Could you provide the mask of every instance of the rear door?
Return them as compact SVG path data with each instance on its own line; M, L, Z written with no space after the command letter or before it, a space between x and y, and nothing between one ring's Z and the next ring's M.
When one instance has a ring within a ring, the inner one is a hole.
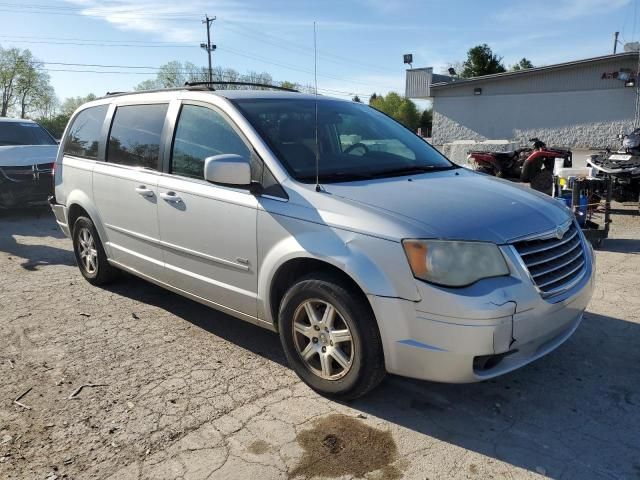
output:
M93 172L93 190L94 200L100 213L107 237L107 244L112 260L137 272L161 281L164 277L163 252L160 246L157 214L158 198L158 182L162 153L161 137L168 107L166 103L155 103L120 105L115 108L109 132L105 156L106 162L97 163Z
M205 157L226 153L241 155L250 159L252 150L230 120L219 110L209 105L195 102L183 102L179 112L170 154L169 171L160 178L158 189L158 211L161 237L169 282L175 287L217 304L253 317L257 314L257 262L256 231L257 199L247 189L211 184L203 179Z

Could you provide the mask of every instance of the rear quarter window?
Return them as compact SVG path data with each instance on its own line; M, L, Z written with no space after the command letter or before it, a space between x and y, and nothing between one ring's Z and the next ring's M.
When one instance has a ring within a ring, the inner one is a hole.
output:
M75 117L67 135L64 146L64 154L91 159L97 159L101 132L105 117L108 109L108 104L88 108L82 111Z

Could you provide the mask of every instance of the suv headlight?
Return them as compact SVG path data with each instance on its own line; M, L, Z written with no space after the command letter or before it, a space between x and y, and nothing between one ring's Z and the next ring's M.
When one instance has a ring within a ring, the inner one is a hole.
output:
M451 287L459 287L471 285L480 279L508 275L509 270L505 260L499 248L494 243L458 241L426 240L407 239L402 242L408 260L413 273L416 278L440 285Z

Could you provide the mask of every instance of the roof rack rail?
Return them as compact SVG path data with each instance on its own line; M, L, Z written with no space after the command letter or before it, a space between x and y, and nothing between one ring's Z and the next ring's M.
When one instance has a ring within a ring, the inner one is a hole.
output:
M273 85L250 82L226 81L207 81L205 82L185 82L184 86L191 87L201 86L216 85L231 85L250 86L266 88L269 88L277 90L300 93L295 89L291 88Z
M153 89L137 90L132 91L114 92L107 92L103 98L115 96L120 96L136 94L145 93L151 93L173 91L196 90L210 91L214 91L213 87L208 87L204 86L193 86L169 87Z

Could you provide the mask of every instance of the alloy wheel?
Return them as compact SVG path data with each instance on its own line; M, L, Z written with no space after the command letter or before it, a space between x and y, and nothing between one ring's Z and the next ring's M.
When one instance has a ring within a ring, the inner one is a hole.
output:
M354 344L350 328L348 324L334 306L325 301L317 299L309 299L300 304L294 313L293 330L294 342L298 353L307 368L319 377L329 380L336 380L342 378L349 372L354 360Z
M90 230L86 227L82 227L78 234L78 252L82 266L88 274L93 274L97 271L98 265L98 253L96 247L94 238Z

